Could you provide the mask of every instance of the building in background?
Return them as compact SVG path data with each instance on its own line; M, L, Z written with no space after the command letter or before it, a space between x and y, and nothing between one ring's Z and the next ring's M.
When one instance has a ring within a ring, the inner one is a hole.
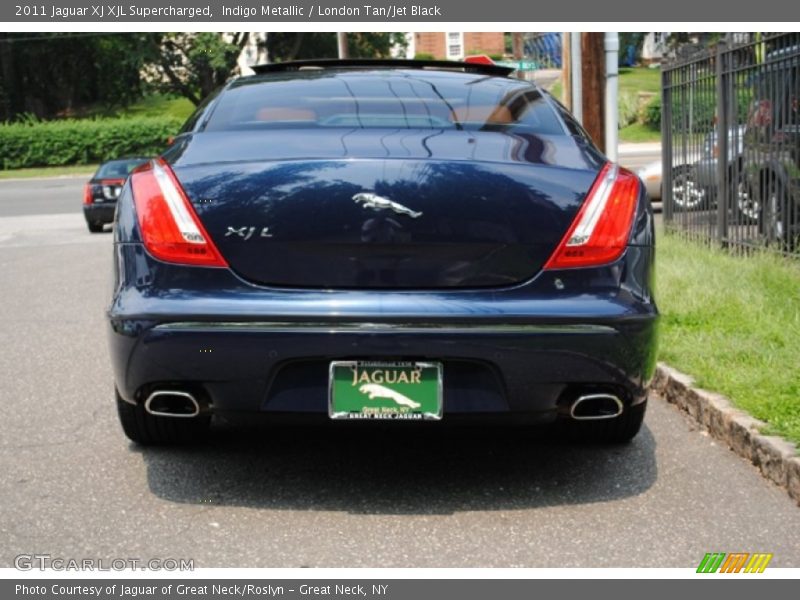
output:
M412 58L418 55L425 55L437 60L459 60L471 54L486 54L492 56L502 56L505 52L505 38L503 32L417 32L410 35L410 42L407 49L407 57Z
M669 32L647 32L642 43L641 58L644 63L660 62L666 54L668 50L668 44Z

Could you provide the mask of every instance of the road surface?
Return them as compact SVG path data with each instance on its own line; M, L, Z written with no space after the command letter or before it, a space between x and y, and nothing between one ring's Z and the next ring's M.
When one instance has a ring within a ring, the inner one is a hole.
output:
M643 431L632 444L618 447L572 446L535 439L526 430L385 429L216 429L206 447L143 449L128 443L116 422L103 312L110 294L111 234L89 234L80 213L81 179L55 181L0 182L0 269L3 278L0 329L0 396L4 402L0 434L0 566L11 566L18 554L46 553L61 558L189 558L199 567L231 566L290 567L559 567L629 567L696 566L706 552L773 552L772 566L800 566L800 511L782 490L763 479L755 468L696 429L684 415L657 399L652 400Z

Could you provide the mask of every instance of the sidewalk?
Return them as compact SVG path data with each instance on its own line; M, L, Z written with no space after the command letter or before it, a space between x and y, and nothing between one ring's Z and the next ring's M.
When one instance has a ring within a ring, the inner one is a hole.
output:
M661 154L661 142L646 142L644 143L622 143L618 144L618 154L621 155L656 154Z

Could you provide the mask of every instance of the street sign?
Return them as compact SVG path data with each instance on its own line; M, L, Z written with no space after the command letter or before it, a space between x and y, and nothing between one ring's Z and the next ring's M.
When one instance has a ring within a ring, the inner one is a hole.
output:
M502 66L511 68L515 69L519 71L534 71L538 69L538 64L534 61L530 61L521 60L517 61L497 61L495 64Z

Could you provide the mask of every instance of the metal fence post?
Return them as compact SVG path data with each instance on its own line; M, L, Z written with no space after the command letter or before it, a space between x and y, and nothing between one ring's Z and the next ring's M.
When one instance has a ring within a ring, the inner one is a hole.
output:
M723 246L727 246L728 236L728 206L729 202L728 183L728 136L731 126L729 94L730 90L729 81L729 74L727 70L727 43L723 40L718 44L716 52L716 77L717 107L716 138L718 151L717 172L717 239Z
M662 99L661 108L662 167L662 209L665 223L671 226L673 217L672 192L672 131L671 127L672 119L671 109L672 105L672 90L670 83L672 71L663 63L661 77Z

